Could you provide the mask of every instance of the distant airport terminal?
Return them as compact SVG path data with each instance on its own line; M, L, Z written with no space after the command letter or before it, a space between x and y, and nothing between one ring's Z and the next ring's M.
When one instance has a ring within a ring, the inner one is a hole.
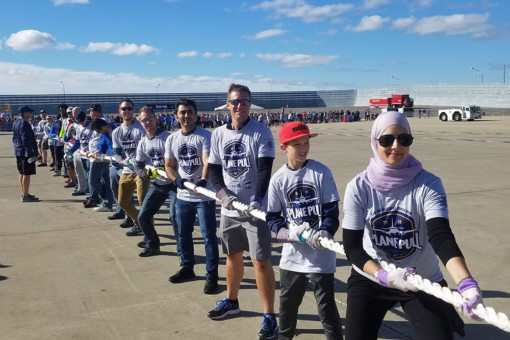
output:
M390 97L394 94L407 94L414 99L414 106L440 106L449 107L467 105L476 105L485 108L510 108L510 83L460 84L431 84L424 84L393 86L365 89L312 91L290 91L252 92L252 103L266 110L278 110L284 107L289 109L296 108L320 108L365 107L369 107L370 99ZM148 105L152 107L157 111L173 111L173 105L181 98L193 99L197 103L198 111L213 111L226 103L226 92L213 92L211 93L125 93L103 94L59 94L37 95L0 95L0 104L9 104L14 114L18 106L27 105L38 111L44 108L49 114L56 113L57 106L61 103L65 103L70 106L78 106L85 110L92 103L100 103L103 108L103 113L118 113L118 105L121 98L128 97L133 101L138 109L143 106Z

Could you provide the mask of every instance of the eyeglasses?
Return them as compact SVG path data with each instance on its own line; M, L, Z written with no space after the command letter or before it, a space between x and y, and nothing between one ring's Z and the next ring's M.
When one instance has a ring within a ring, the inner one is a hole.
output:
M135 108L133 107L121 107L119 108L123 111L131 111Z
M241 102L242 106L246 106L252 101L249 99L235 99L233 100L229 100L228 102L234 106L236 106L240 104Z
M391 135L384 135L380 136L378 140L379 144L383 147L388 147L394 144L395 139L397 139L399 144L402 146L406 147L410 146L413 142L414 137L412 135L408 134L401 134L397 136Z
M155 119L155 117L150 117L142 120L141 119L142 123L153 122Z

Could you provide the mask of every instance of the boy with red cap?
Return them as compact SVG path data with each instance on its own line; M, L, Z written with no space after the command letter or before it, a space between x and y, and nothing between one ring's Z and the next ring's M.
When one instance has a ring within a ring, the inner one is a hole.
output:
M266 218L268 224L275 233L278 242L284 243L280 263L280 305L279 314L280 320L279 339L292 339L295 334L298 309L306 290L309 281L313 282L318 311L327 339L343 339L341 321L334 297L334 274L336 270L336 257L334 252L323 248L320 242L321 238L332 238L339 227L339 212L338 203L340 199L331 171L323 164L307 158L310 147L310 139L318 134L311 134L306 124L299 122L292 122L284 125L279 131L280 149L287 154L288 162L277 171L271 179L268 191L268 210ZM311 233L306 237L302 237L305 231Z

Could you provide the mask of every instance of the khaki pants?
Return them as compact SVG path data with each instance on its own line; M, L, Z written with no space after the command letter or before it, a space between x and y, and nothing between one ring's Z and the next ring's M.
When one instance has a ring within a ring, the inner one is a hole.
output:
M137 226L139 226L137 218L138 214L138 209L133 205L132 201L132 197L136 189L137 192L137 196L139 204L141 205L147 193L150 186L150 179L141 179L138 175L134 174L122 174L119 181L118 201L120 206L125 212L133 221Z

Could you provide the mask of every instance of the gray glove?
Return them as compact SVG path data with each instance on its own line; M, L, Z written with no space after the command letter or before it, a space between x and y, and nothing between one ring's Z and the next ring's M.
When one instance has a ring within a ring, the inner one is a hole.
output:
M239 202L236 196L235 196L227 189L226 188L222 188L221 190L216 193L216 197L221 201L223 207L228 210L236 210L233 206L233 202Z
M319 231L315 230L311 230L313 231L307 239L307 244L312 248L316 250L322 249L324 248L320 242L320 239L323 238L331 239L333 238L331 234L325 230L321 230Z

